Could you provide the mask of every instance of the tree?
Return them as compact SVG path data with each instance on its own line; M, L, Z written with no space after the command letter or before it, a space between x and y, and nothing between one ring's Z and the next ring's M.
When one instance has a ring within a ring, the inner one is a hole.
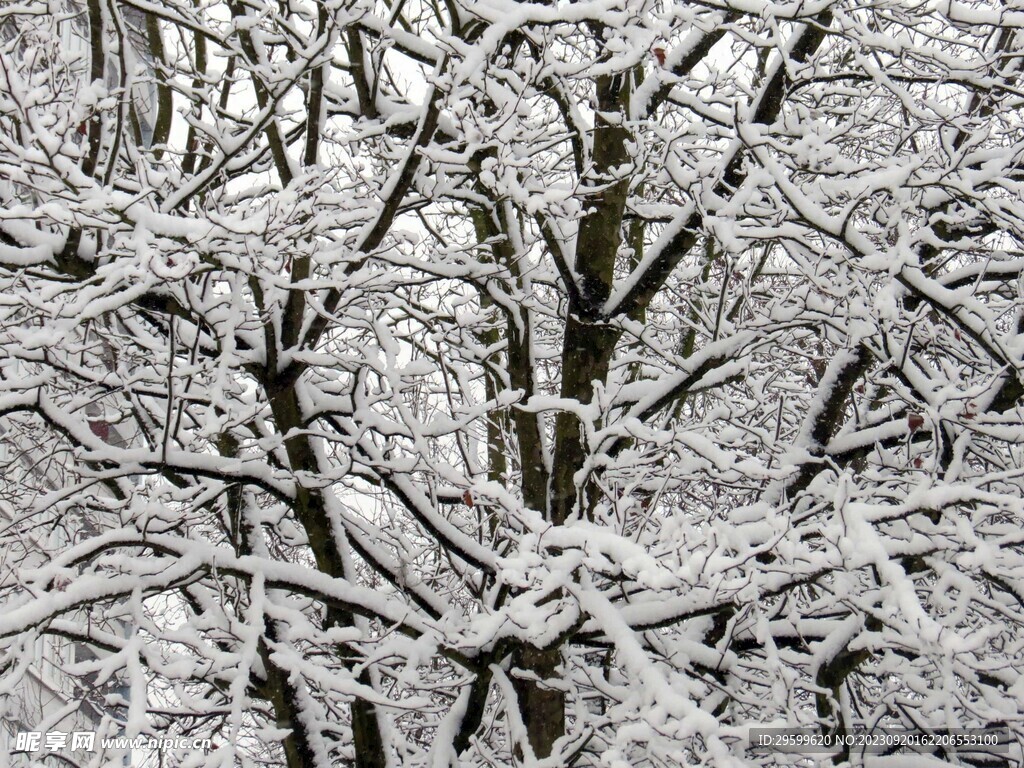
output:
M182 753L183 764L358 765L757 765L789 759L749 749L750 725L961 727L1005 723L1022 734L1021 340L1022 17L1009 3L578 2L136 2L88 2L4 8L0 245L0 411L9 452L3 573L2 668L10 686L26 673L20 650L43 634L91 649L69 672L89 678L128 731L212 737L210 754ZM21 557L29 538L48 553L44 565Z

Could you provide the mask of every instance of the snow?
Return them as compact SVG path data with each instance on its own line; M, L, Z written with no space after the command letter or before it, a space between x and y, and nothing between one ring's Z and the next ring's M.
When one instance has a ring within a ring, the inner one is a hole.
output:
M827 727L839 716L895 726L981 726L1024 710L1021 397L1022 140L1017 90L1021 11L992 2L873 6L761 0L655 5L617 0L540 3L191 3L172 0L58 14L57 7L4 6L4 24L17 32L0 55L0 715L28 723L66 718L64 704L31 711L37 678L72 698L92 684L97 716L128 733L197 733L219 746L166 758L191 767L364 763L378 736L388 767L762 765L744 746L750 722ZM554 704L535 718L517 699L542 689ZM170 98L170 133L154 148L151 129ZM102 61L91 62L90 23L100 28ZM578 234L608 223L587 253ZM893 768L907 759L877 757L864 763ZM150 51L149 13L164 51ZM458 755L455 736L480 721Z

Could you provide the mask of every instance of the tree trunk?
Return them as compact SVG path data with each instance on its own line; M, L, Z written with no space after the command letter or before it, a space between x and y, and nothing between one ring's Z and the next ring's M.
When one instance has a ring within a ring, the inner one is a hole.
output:
M530 679L513 676L513 686L517 694L520 715L526 728L529 743L535 757L542 759L551 755L555 742L565 733L565 697L562 691ZM513 656L513 666L543 681L555 681L559 676L558 671L561 661L560 648L540 650L529 646L522 646Z

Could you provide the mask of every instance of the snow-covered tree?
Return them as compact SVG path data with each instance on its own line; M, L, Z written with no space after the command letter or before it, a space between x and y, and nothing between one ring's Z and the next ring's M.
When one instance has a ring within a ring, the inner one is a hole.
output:
M34 0L0 5L0 413L5 447L0 545L0 696L18 687L41 635L83 648L65 669L132 734L210 736L213 750L166 756L182 765L383 766L642 766L791 764L794 757L749 749L752 725L962 727L1002 723L1024 736L1024 343L1024 91L1024 11L1014 2L584 0L580 2L369 0Z

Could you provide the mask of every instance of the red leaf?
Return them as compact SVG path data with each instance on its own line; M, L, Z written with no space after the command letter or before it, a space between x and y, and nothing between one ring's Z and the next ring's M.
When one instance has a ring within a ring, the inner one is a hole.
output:
M924 422L923 416L917 413L908 413L907 421L911 432L914 432L918 429L923 426Z
M662 47L656 47L652 49L652 52L656 58L659 66L664 66L666 57L666 50Z
M464 503L469 507L474 507L474 500L471 491L467 489L464 492L462 498Z

